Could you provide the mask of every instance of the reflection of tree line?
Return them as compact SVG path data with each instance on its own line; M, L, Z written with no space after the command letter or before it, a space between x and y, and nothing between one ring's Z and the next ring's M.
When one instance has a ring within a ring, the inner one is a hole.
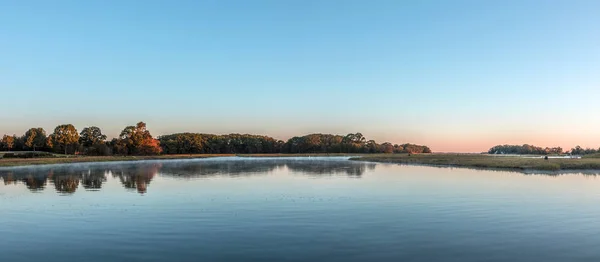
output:
M119 180L125 188L137 190L138 193L147 193L147 188L151 181L154 177L159 171L162 165L157 163L157 164L132 165L128 165L124 167L116 169L111 169L109 173L112 173L113 178L118 178Z
M44 190L49 180L54 186L56 191L62 193L74 193L78 188L81 180L85 189L97 187L97 188L101 187L101 182L107 180L104 178L86 176L79 174L55 174L51 171L42 175L38 174L23 174L19 172L13 172L1 175L5 185L10 184L16 184L17 182L21 182L26 185L27 188L33 192ZM97 181L101 181L99 186Z
M209 161L200 163L172 162L164 163L160 171L162 175L182 177L197 177L220 176L234 176L258 174L270 173L277 169L287 168L290 172L312 175L328 175L332 174L336 175L343 174L350 176L361 176L367 169L372 170L375 168L375 163L356 162L344 161L299 160L295 161L285 160L270 160L257 162L254 160L240 161Z
M160 171L162 175L178 177L196 177L219 176L234 176L260 174L270 173L279 168L281 168L286 165L281 162L278 163L274 162L238 161L226 161L213 161L197 162L177 161L164 163Z
M25 184L27 188L33 192L44 190L46 188L48 181L53 184L56 192L70 194L76 192L80 184L87 190L92 191L101 190L103 183L107 181L107 174L112 174L113 178L118 178L126 189L136 189L140 193L146 193L147 186L158 171L161 165L154 165L144 165L136 167L132 166L123 168L93 168L81 170L73 169L63 169L59 168L55 169L37 170L17 170L0 173L5 185L21 183Z
M359 177L363 175L366 170L374 170L376 165L375 163L350 162L350 164L346 162L328 161L319 162L313 161L294 161L286 164L289 170L293 172L300 172L308 174L317 175L343 174L354 177Z
M17 169L10 171L0 171L0 176L3 180L5 185L23 183L30 191L35 192L43 190L47 187L48 183L52 184L57 192L68 194L76 192L80 185L86 190L91 191L100 190L110 174L114 179L118 179L125 189L133 189L140 193L145 193L151 181L158 172L165 176L184 177L236 176L270 173L278 169L286 169L294 173L298 173L310 175L345 175L355 177L359 177L367 170L375 169L375 164L371 163L340 161L291 161L287 160L259 161L213 161L199 162L177 161L160 163L122 164L113 166L109 165L93 167L77 166L70 168L63 167L32 169Z

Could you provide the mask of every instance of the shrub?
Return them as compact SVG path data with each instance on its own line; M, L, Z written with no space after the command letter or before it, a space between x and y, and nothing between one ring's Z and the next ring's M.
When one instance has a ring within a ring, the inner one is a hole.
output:
M43 158L54 157L51 153L43 152L25 152L21 153L5 153L3 157L4 158Z
M13 153L5 153L3 156L3 158L15 158L15 154Z

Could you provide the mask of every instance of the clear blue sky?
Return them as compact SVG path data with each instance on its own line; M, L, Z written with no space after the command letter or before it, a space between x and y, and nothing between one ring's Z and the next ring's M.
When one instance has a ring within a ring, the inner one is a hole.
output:
M144 120L154 135L176 132L259 133L285 139L293 135L317 132L338 133L361 132L369 138L396 143L410 142L430 145L434 151L483 151L497 143L531 143L543 146L600 146L600 73L600 1L476 1L354 1L350 0L294 1L106 1L0 1L0 133L21 134L31 127L41 126L50 132L57 124L72 123L79 129L92 125L100 126L109 136L116 136L123 127Z

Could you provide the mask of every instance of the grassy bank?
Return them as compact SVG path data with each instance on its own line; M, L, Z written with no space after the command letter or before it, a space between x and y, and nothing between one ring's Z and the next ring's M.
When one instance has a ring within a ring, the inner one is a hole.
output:
M243 157L344 157L342 156L351 157L358 157L364 155L362 154L340 153L301 153L295 154L291 153L288 153L284 154L239 154L236 156Z
M55 164L74 163L97 162L124 161L149 160L162 159L187 159L204 158L220 156L233 156L235 155L218 154L220 155L202 154L192 154L188 155L169 155L147 156L70 156L58 155L55 157L33 158L6 158L0 159L0 167L23 166L32 165Z
M364 155L358 154L239 154L240 157L306 157L310 156L314 157L333 156L352 156L351 160L356 160L374 162L409 164L437 166L448 166L478 168L522 170L538 170L549 171L572 170L600 170L600 158L564 159L553 159L545 160L541 157L537 158L526 158L514 156L495 156L476 154L415 154L411 155L405 154L368 154ZM160 159L188 159L213 157L236 156L232 154L187 154L185 155L134 156L76 156L54 155L54 157L34 158L8 158L0 159L0 167L52 164L96 162L149 160Z
M0 167L24 166L31 165L57 164L72 163L98 162L121 161L151 160L160 159L190 159L216 157L234 156L247 157L319 157L332 156L361 156L358 154L237 154L185 154L169 155L147 156L71 156L56 154L49 154L45 157L33 158L0 158Z
M541 157L537 158L526 158L515 156L495 156L476 154L419 154L415 155L401 154L377 154L353 158L350 160L357 160L373 162L408 164L439 166L447 166L496 169L531 170L556 171L565 170L600 170L600 158L566 159L552 159L545 160Z

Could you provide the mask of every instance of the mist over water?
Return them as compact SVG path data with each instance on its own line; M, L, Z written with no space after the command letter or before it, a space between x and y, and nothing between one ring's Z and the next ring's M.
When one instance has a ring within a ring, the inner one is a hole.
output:
M62 261L67 260L96 261L599 261L600 253L595 246L600 242L600 205L600 180L594 175L569 174L561 175L531 175L512 172L396 165L349 161L345 158L217 158L188 160L158 160L134 162L75 164L0 169L0 208L0 235L4 241L0 246L2 261Z

